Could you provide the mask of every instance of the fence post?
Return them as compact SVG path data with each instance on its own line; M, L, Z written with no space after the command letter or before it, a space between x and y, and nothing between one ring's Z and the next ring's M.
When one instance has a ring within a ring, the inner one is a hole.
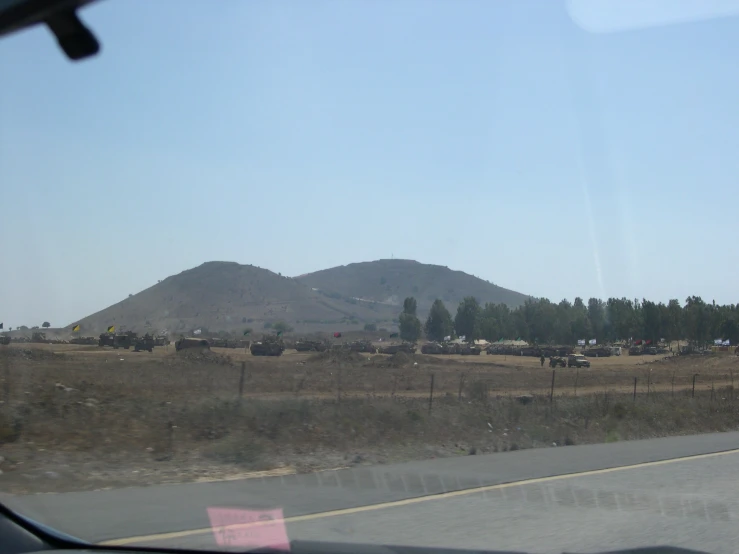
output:
M550 403L553 403L553 398L555 383L555 379L556 369L552 369L552 377L550 395Z
M695 388L696 378L698 374L694 374L692 380L692 389L691 398L694 398L695 392Z
M651 376L651 367L647 376L647 394L646 398L648 402L650 394Z
M174 430L175 426L172 417L172 409L171 402L167 402L167 421L168 419L167 428L168 452L171 455L174 451Z
M730 395L730 400L733 404L734 396L734 388L733 371L734 370L730 369L731 388Z
M4 356L3 359L3 397L5 406L9 411L10 407L10 397L11 393L10 386L10 366L8 361L8 357Z
M637 384L638 378L636 377L634 377L633 396L633 401L637 400L636 399L637 389Z
M731 389L729 392L729 401L734 402L734 370L730 368L729 373L730 378L731 376Z
M579 368L576 368L576 377L574 385L574 396L577 396L577 388L579 376Z
M458 401L461 401L462 394L464 381L465 379L465 375L463 372L460 376L459 388L458 397Z
M712 375L711 380L711 397L710 399L712 403L714 399L714 378Z
M674 389L675 375L675 371L673 371L672 381L671 385L671 395L674 399Z
M429 405L428 410L431 415L433 398L434 386L434 373L431 373L430 380L430 386Z
M342 376L342 364L340 364L338 369L337 376L337 405L340 404L341 398Z
M243 398L243 393L245 377L245 365L246 367L245 361L242 361L241 364L240 374L239 385L239 399Z

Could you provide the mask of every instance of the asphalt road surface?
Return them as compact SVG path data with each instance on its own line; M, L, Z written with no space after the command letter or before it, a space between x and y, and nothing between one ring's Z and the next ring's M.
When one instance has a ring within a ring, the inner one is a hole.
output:
M736 554L739 550L739 449L739 433L725 433L595 445L550 448L368 467L306 475L226 482L173 485L91 492L4 498L14 508L63 531L88 540L124 545L142 545L216 549L227 541L233 548L273 538L280 526L248 523L260 510L282 509L286 520L281 528L290 540L316 540L349 543L400 545L536 552L592 552L660 545ZM213 528L207 508L234 508L234 528Z

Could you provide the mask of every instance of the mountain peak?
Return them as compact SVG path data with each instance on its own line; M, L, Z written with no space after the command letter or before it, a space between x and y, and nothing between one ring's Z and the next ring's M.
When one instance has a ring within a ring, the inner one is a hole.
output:
M515 307L525 302L528 296L495 285L461 271L452 270L445 266L426 264L413 260L397 259L393 258L366 262L354 263L302 275L296 279L315 289L333 291L345 297L386 304L400 305L405 297L410 296L416 297L420 314L427 312L434 300L438 298L443 300L452 311L465 296L474 296L481 302L503 303Z
M366 322L391 327L406 296L416 296L418 303L419 315L423 316L436 298L441 298L452 312L463 297L473 295L481 302L505 303L512 307L522 304L527 296L501 288L463 272L410 260L393 258L349 264L292 278L284 277L267 269L228 261L210 261L167 278L155 285L79 321L85 334L100 333L109 325L141 332L161 332L165 329L172 335L187 334L194 329L201 328L212 332L227 331L240 331L247 326L259 332L276 322L283 321L301 332L361 329Z

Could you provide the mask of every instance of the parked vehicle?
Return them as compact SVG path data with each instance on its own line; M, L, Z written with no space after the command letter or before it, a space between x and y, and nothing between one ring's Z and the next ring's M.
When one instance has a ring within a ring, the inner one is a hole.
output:
M155 345L155 338L147 333L143 337L139 337L135 338L134 343L134 351L139 352L143 350L150 352L152 352Z
M612 347L593 347L582 351L582 355L590 357L609 357L613 354Z
M285 346L283 341L279 335L264 336L261 341L252 343L250 347L251 354L254 356L281 356L285 349Z
M390 345L379 349L379 353L384 354L395 354L399 352L403 352L409 354L413 354L417 351L415 345L408 343L404 343L400 344Z
M175 350L179 352L180 351L186 349L194 348L206 350L210 350L209 342L205 339L200 339L193 337L182 337L175 342Z
M573 354L568 357L567 363L567 367L574 367L578 368L585 367L589 368L591 366L590 362L584 355L580 354Z
M125 333L119 334L114 335L113 342L113 349L123 348L127 350L133 345L137 337L137 334L132 332Z
M549 363L549 367L553 368L560 367L567 367L567 361L564 357L556 356L555 357L551 357Z

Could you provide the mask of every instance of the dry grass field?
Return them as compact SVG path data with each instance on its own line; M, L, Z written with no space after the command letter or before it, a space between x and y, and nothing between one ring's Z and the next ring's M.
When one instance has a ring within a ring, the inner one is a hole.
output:
M590 369L558 368L554 373L535 358L485 355L476 356L376 355L353 353L301 353L289 351L279 358L252 357L248 352L227 349L199 352L157 348L151 353L104 349L92 346L11 344L0 349L0 492L69 490L234 477L253 471L309 471L366 463L381 463L416 458L473 454L501 450L640 438L672 434L733 429L739 424L739 400L735 408L733 382L739 366L736 356L628 357L594 358Z

